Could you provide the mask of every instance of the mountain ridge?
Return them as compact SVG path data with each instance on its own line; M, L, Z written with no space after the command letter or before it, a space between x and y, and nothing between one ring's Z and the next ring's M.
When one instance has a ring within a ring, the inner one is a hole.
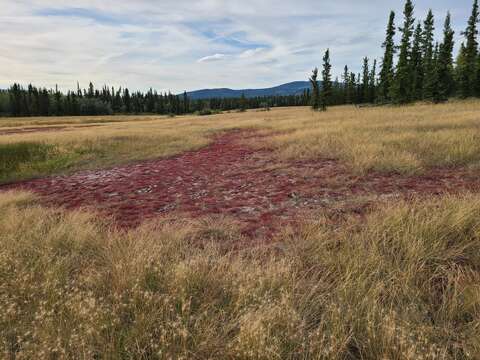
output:
M221 88L203 89L187 92L188 97L193 100L201 100L215 98L239 98L243 95L248 98L256 97L273 96L301 95L306 89L310 89L310 83L307 81L295 81L268 88L250 89L239 89Z

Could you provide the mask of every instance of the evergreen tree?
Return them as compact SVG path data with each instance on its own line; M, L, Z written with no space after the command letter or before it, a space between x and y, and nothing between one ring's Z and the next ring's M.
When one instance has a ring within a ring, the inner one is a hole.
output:
M358 103L356 89L357 91L357 79L355 73L351 72L350 77L349 85L351 97L351 102L355 104L357 104Z
M330 59L330 54L329 49L327 49L323 58L322 82L322 86L320 98L320 108L322 111L326 111L332 94L331 68Z
M414 35L414 38L412 48L411 63L413 79L412 80L412 97L414 100L418 100L422 99L423 93L423 84L424 76L423 57L422 53L423 35L423 30L420 21L417 25Z
M377 61L375 58L373 64L370 74L369 79L369 91L368 102L373 103L377 102L376 101L376 73Z
M359 102L363 103L368 102L369 96L369 88L370 82L369 78L370 74L369 69L369 59L365 56L363 60L362 73L362 82L361 101Z
M309 79L312 89L311 101L311 105L313 110L317 110L319 109L320 101L320 96L318 80L318 68L316 68L312 71L312 75Z
M434 103L438 103L442 101L439 90L440 83L439 80L439 73L438 69L439 63L439 56L440 48L438 42L437 42L434 49L433 54L433 67L431 81L432 100Z
M443 34L443 41L440 46L437 63L438 81L438 101L446 101L449 97L453 95L454 89L453 64L454 33L453 29L451 27L451 16L448 12L445 20Z
M404 9L404 22L403 27L398 28L402 35L400 47L400 52L394 80L391 89L391 96L394 102L400 104L408 103L412 98L411 90L412 70L410 61L411 59L412 38L415 18L413 17L414 7L411 0L407 0Z
M183 98L184 109L184 113L189 113L190 106L188 96L186 91L184 91Z
M476 72L477 68L478 44L477 39L478 32L477 25L479 18L478 0L474 0L471 16L470 16L466 30L461 34L465 36L466 41L465 45L462 47L460 56L462 61L458 65L458 76L460 96L464 98L475 95L476 83L477 76Z
M347 65L345 65L344 70L343 77L342 75L343 83L344 99L344 103L347 104L351 103L351 96L350 79L350 75L349 70Z
M394 41L395 31L395 13L392 11L390 14L386 34L386 39L382 46L384 49L384 54L381 67L379 83L379 97L381 101L389 101L390 99L389 93L391 88L394 76L394 62L393 62L395 51L395 45Z
M123 97L123 102L125 106L124 110L126 113L130 113L131 111L131 98L130 93L127 87L126 89L125 87Z
M433 100L435 88L435 78L436 76L434 60L433 48L434 26L434 17L432 11L433 10L429 10L427 17L424 23L423 46L422 45L423 57L423 74L424 78L423 89L423 98L427 100Z
M94 86L92 82L91 83L90 81L87 95L88 99L89 97L90 99L95 97L95 95Z

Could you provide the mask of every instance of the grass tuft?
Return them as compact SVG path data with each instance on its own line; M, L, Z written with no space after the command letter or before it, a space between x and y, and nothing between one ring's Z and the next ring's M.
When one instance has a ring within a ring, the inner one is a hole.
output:
M363 221L351 219L349 225L338 229L321 220L305 225L297 232L285 232L280 238L282 252L254 249L225 251L217 241L237 236L235 226L226 220L175 221L170 218L150 223L129 232L118 232L107 222L101 222L92 214L41 208L27 193L0 194L0 296L0 346L6 358L65 357L150 358L224 358L303 358L474 359L480 357L480 226L480 197L471 195L386 206Z

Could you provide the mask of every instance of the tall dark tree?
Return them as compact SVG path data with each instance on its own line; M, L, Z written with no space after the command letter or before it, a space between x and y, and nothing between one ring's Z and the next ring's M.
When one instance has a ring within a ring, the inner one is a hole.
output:
M131 111L131 98L130 93L127 87L126 89L125 87L123 96L123 100L125 107L125 112L130 113Z
M94 86L92 82L90 82L89 85L87 96L89 98L93 98L95 95Z
M189 113L190 111L190 106L187 92L185 90L183 96L184 113Z
M323 58L322 82L322 86L320 96L320 110L325 111L327 110L327 106L329 103L332 93L331 69L330 58L330 53L329 49L327 49Z
M349 81L349 85L351 97L351 102L355 104L359 103L358 102L357 91L357 78L355 73L351 72Z
M433 55L433 68L431 80L431 87L432 95L431 99L434 103L438 103L442 101L439 90L439 71L438 73L439 57L440 47L438 42L437 42L434 48Z
M313 110L318 110L320 105L320 95L318 79L318 68L315 68L312 72L312 74L309 80L311 84L312 91L311 92L311 106Z
M368 102L371 103L375 103L376 97L376 75L377 61L375 58L370 72L369 79L369 85Z
M423 56L422 48L423 40L423 30L420 21L417 25L414 35L414 40L413 40L411 60L412 74L412 100L418 100L422 99L423 93L423 83L424 77Z
M394 63L395 45L394 41L395 33L395 13L392 11L390 14L386 32L386 37L385 42L381 45L384 49L384 55L382 61L380 74L379 81L379 92L378 96L382 102L390 100L390 90L394 77Z
M465 37L465 45L462 47L460 56L462 57L462 61L458 65L458 69L459 95L464 98L475 95L477 72L477 67L478 45L477 39L478 31L477 25L479 18L479 13L478 0L474 0L471 16L470 16L466 30L462 33Z
M391 95L394 102L400 104L408 103L412 99L411 88L412 72L411 61L412 38L415 19L414 18L414 7L411 0L407 0L404 9L404 22L403 27L398 28L402 35L401 39L400 50L394 81L391 88Z
M342 77L343 83L344 99L344 103L347 104L351 103L351 94L350 79L350 75L349 70L347 65L345 65L344 70L343 76Z
M434 60L434 17L432 11L430 9L424 22L423 44L422 48L423 56L423 74L424 78L423 87L423 98L426 100L433 100L435 90L436 82L436 76Z
M369 61L368 57L364 57L363 61L362 70L362 81L361 102L363 103L368 102L369 96L369 86L370 82L369 78L370 76L369 65Z
M454 37L454 31L451 27L451 16L448 12L444 24L443 37L443 41L440 46L439 51L437 64L438 78L438 101L445 101L454 94L454 86L455 88L453 73L453 59Z

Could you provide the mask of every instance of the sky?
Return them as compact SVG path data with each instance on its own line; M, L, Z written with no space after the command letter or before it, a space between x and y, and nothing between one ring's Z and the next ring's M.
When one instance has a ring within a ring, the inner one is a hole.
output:
M50 87L57 85L63 90L76 88L77 81L85 88L91 80L98 88L104 85L128 87L132 90L145 90L151 87L158 90L177 92L207 88L226 87L238 89L268 87L292 81L306 80L314 66L321 66L323 54L326 48L330 49L334 76L340 76L345 63L355 72L360 71L363 56L380 59L389 10L397 12L397 25L400 25L404 0L222 0L0 0L0 88L5 88L14 82ZM416 0L415 5L416 19L423 19L430 6L436 17L437 38L441 41L441 31L446 11L451 10L457 45L461 40L460 32L464 29L471 10L472 0Z

